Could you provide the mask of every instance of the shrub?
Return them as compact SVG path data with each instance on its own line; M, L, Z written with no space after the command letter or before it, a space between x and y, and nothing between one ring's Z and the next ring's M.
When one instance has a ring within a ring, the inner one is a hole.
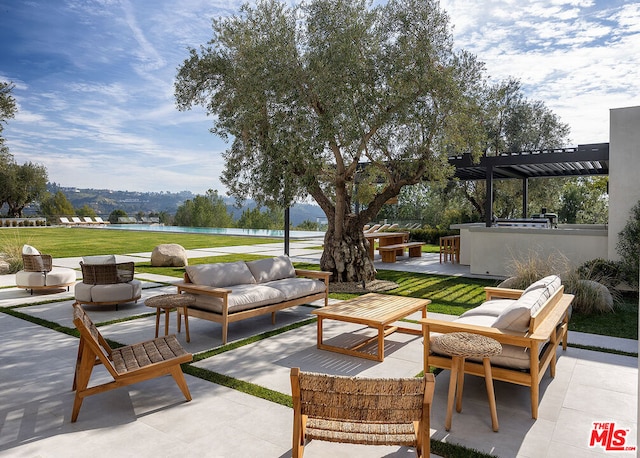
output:
M410 230L410 237L411 241L418 241L423 242L434 245L439 245L439 241L440 237L445 236L453 235L459 232L446 229L425 228L423 229L416 229Z
M623 229L618 235L618 240L616 248L621 260L620 265L623 278L631 286L637 288L639 279L640 271L640 201L631 210L631 215L627 223Z
M523 258L513 259L508 268L511 277L508 281L509 288L523 289L534 282L548 275L558 275L561 279L567 293L576 295L572 304L574 312L585 314L611 312L614 308L614 304L620 300L620 293L613 288L614 280L603 272L607 268L611 268L608 261L598 260L590 261L577 268L572 268L568 259L561 253L554 253L545 258L541 258L535 251L531 250L528 255Z
M2 258L9 266L9 273L15 273L23 268L22 252L23 242L17 237L0 239L0 251L2 254Z

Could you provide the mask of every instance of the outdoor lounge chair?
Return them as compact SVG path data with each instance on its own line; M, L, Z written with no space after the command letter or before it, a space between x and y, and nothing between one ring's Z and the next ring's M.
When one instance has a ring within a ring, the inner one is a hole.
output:
M430 411L435 385L434 375L428 372L424 378L374 379L326 375L303 372L298 368L291 368L291 380L294 412L292 457L302 457L306 440L314 439L332 442L375 445L398 445L415 447L418 457L430 457Z
M34 290L55 289L65 288L69 291L69 286L76 283L76 271L69 268L57 267L53 267L51 255L41 253L35 248L29 245L24 245L22 251L23 269L16 273L16 287L28 290L33 294Z
M80 263L82 274L82 281L77 283L75 287L75 295L76 303L91 305L115 305L117 311L118 305L137 301L141 297L142 283L134 278L134 272L135 266L133 262L115 263L116 259L114 255L104 256L85 256Z
M80 305L74 303L74 323L80 333L80 338L74 379L72 388L75 392L75 396L71 418L71 422L75 422L85 397L165 375L171 374L188 402L192 399L189 389L181 369L180 364L192 361L192 354L186 352L177 340L175 334L128 346L112 349ZM97 364L103 364L114 380L89 387L89 382L93 368Z

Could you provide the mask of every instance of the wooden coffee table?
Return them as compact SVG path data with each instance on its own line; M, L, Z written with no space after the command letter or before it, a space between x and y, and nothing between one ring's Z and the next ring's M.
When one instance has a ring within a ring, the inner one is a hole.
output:
M427 307L431 300L369 293L359 297L323 307L312 312L318 317L317 326L317 348L379 361L384 361L384 337L396 331L419 335L423 334L421 330L402 327L391 324L418 311L422 311L422 318L426 318ZM323 323L325 319L361 324L378 330L377 336L368 338L348 348L330 345L323 342ZM358 350L377 339L379 352L375 355Z

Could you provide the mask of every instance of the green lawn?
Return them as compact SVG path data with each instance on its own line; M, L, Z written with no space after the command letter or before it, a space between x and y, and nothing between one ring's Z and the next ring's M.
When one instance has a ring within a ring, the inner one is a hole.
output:
M155 246L162 243L177 243L188 249L241 245L248 245L282 241L277 239L196 234L184 234L124 231L81 228L0 228L0 245L7 243L28 243L55 257L65 257L100 254L120 254L152 251ZM432 300L429 311L457 315L484 302L484 287L496 285L495 281L381 270L376 278L397 282L399 286L387 294L428 298ZM638 339L638 298L632 295L626 297L613 313L590 315L573 314L570 324L570 330L634 339ZM236 254L232 255L190 259L191 264L259 259L258 255ZM182 278L184 268L167 268L151 267L149 263L136 264L136 272L148 272ZM319 269L315 264L296 264L298 268ZM429 245L424 249L437 252L438 246ZM331 296L338 298L350 297L344 294Z
M28 244L35 246L38 250L56 257L64 257L106 254L120 254L152 251L156 245L168 243L178 243L186 249L204 248L277 242L282 239L200 234L131 231L94 228L58 227L44 227L42 228L0 228L0 248L7 243Z

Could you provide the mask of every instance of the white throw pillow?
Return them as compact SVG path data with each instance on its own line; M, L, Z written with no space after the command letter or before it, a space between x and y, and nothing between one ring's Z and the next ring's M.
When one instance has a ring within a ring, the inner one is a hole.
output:
M22 250L22 254L29 255L37 255L41 254L36 248L30 245L24 244Z
M203 264L184 267L192 283L201 285L205 285L215 287L222 287L243 284L254 284L255 280L251 272L244 261L239 261L231 263L223 263Z
M295 269L288 256L283 255L276 257L246 262L257 283L261 283L295 277Z
M107 264L116 264L116 259L115 255L96 255L94 256L83 256L83 263L88 265Z

